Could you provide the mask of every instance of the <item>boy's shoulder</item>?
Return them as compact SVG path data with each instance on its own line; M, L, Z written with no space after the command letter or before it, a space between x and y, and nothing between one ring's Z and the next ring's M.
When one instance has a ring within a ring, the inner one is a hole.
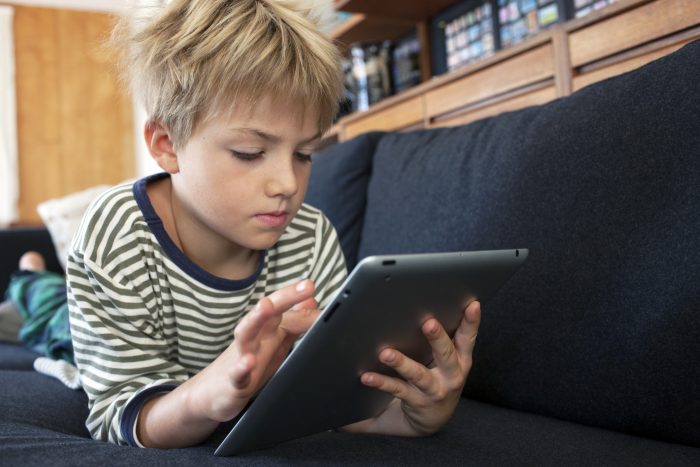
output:
M139 218L143 217L133 194L134 181L128 181L115 186L101 194L90 204L85 213L74 239L73 248L85 252L99 245L103 247L106 239L114 241L126 232L133 230Z

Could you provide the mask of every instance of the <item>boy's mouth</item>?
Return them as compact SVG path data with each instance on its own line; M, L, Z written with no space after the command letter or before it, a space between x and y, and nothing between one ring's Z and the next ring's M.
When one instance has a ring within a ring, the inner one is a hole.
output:
M255 217L258 221L265 225L269 227L276 228L282 227L286 224L289 214L285 211L279 211L275 212L272 212L256 214Z

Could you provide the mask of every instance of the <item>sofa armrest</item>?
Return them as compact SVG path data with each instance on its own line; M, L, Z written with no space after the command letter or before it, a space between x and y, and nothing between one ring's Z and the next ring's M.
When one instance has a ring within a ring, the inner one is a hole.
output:
M17 270L18 266L18 262L23 253L30 250L36 251L42 254L46 261L47 269L62 274L63 271L58 260L52 240L48 230L44 227L28 227L20 228L0 229L0 290L3 295L7 287L11 274Z

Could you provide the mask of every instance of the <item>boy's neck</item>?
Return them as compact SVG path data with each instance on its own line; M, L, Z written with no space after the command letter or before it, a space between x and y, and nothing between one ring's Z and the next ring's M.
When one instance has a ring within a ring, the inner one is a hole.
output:
M165 231L176 246L195 264L206 271L218 277L233 280L239 280L247 278L254 274L258 266L260 252L234 245L211 232L210 238L203 238L203 232L188 223L186 217L177 215L180 209L172 191L172 185L170 176L147 184L147 193L153 207L163 223Z

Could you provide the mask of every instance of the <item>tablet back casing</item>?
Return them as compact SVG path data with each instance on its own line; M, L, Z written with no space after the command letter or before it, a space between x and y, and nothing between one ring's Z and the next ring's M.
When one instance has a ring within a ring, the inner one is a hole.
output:
M392 375L393 370L378 362L378 354L384 347L392 347L426 365L432 360L431 348L421 331L421 325L431 317L437 318L452 336L463 318L463 311L472 300L486 300L511 276L527 257L528 249L487 251L378 256L365 258L349 276L337 295L241 417L214 454L225 456L273 446L281 442L345 425L378 415L392 399L391 395L361 384L360 375L367 370Z

